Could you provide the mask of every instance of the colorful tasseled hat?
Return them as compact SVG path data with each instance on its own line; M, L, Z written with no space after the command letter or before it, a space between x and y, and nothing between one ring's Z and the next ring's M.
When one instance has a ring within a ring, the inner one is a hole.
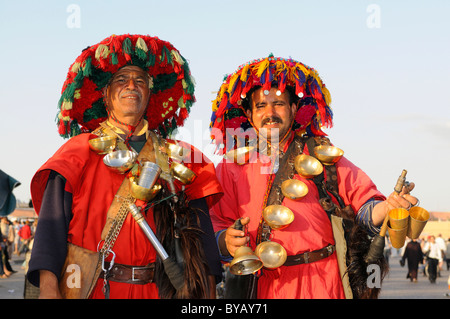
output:
M242 65L233 73L226 76L212 105L211 130L211 136L218 147L220 144L227 145L227 129L235 130L240 129L245 131L252 127L242 106L242 101L247 97L247 93L253 88L259 86L264 90L269 90L273 85L277 85L279 91L284 92L287 86L291 87L293 92L300 98L299 107L292 129L299 134L306 132L310 135L317 136L327 135L320 128L332 126L332 112L330 106L331 100L330 93L318 75L317 71L295 60L271 56L255 60ZM217 135L218 130L222 133L219 139Z
M169 135L173 130L182 125L189 114L190 108L195 100L194 93L194 83L191 77L187 61L180 54L170 43L147 35L128 35L113 35L96 44L86 48L70 67L67 77L62 89L62 95L58 103L59 111L57 119L59 134L65 138L71 137L83 132L89 132L95 130L107 117L107 111L104 103L102 90L108 83L115 72L127 65L139 66L150 75L153 80L153 85L145 117L149 124L149 129L156 130L163 136Z

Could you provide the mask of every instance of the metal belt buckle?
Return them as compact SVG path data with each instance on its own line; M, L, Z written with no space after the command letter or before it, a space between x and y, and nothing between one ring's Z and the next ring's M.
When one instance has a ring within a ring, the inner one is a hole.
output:
M309 252L306 252L302 255L304 255L304 263L307 263L305 264L309 263Z
M135 266L137 267L132 267L132 276L131 280L134 281L141 281L141 279L136 279L135 276L135 269L138 270L144 269L147 267L143 267Z
M333 253L333 246L332 245L328 245L326 248L328 252L329 256L330 255Z

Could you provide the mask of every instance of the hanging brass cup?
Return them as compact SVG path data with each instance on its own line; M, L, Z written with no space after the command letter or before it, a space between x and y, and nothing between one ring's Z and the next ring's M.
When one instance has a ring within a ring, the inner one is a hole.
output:
M236 251L233 259L230 264L230 272L235 275L246 275L254 273L263 267L263 263L262 262L251 249L250 247L246 246L240 246Z
M388 231L390 240L393 247L397 249L402 248L404 245L408 228L407 226L403 228L397 229L392 228L389 220L388 225Z
M292 200L299 200L305 196L306 196L308 192L308 188L306 184L301 181L294 179L290 179L284 181L281 186L281 190L284 196Z
M325 165L331 165L339 161L344 154L343 150L340 149L334 146L326 145L319 145L314 148L314 152L318 160L319 160Z
M109 153L115 149L117 143L117 139L116 137L108 136L102 136L104 137L100 137L94 138L89 140L89 144L90 148L98 154L105 154Z
M420 235L428 221L430 217L430 215L428 211L420 207L416 206L413 206L409 211L410 216L410 220L407 233L407 236L412 239L417 239Z
M168 156L181 162L183 162L190 154L190 150L187 149L179 145L172 143L166 141L165 144L166 151L168 155Z
M288 208L284 206L280 205L268 205L263 211L263 217L268 226L269 226L273 229L282 229L288 227L292 223L294 219L294 215L292 211Z
M137 157L137 153L127 150L119 150L107 154L103 159L104 164L113 170L119 173L124 173L131 169L135 162Z
M396 229L402 229L408 226L409 220L409 213L406 209L402 208L397 208L389 211L389 221L391 228Z
M193 182L196 177L196 174L191 170L184 165L180 163L176 162L172 162L170 166L171 171L174 177L182 183L185 184L189 184Z
M253 151L254 147L241 147L229 151L225 154L225 158L229 161L231 161L239 165L241 165L245 164L249 162L251 152Z
M306 178L312 178L322 173L323 171L323 166L321 162L319 160L312 156L304 154L301 154L296 156L294 163L295 168L297 173L303 177Z
M277 268L283 265L287 258L287 253L284 247L278 243L271 241L264 241L257 245L256 250L255 248L255 253L263 263L264 267L272 269Z
M151 188L147 188L140 186L136 183L136 179L134 177L130 177L130 192L133 197L137 199L145 201L149 201L152 200L161 189L162 188L160 184L154 184Z

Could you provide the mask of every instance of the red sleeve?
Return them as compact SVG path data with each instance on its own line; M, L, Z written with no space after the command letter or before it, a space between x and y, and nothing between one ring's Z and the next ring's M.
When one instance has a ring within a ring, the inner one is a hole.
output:
M362 205L372 198L381 200L385 200L386 198L377 188L368 175L344 157L337 162L336 166L338 174L339 193L346 205L351 205L355 213L360 209Z
M239 218L239 210L237 206L237 192L236 185L234 181L234 175L232 171L229 171L230 165L234 164L228 164L224 162L219 163L216 169L216 173L219 180L222 186L224 193L221 199L212 207L211 214L211 220L213 224L214 230L216 232L227 228L233 224L235 220Z
M72 138L59 148L56 152L46 163L42 165L33 178L30 185L33 205L38 215L41 207L43 194L46 186L50 171L51 170L55 171L64 177L67 181L67 188L75 189L80 181L79 177L85 166L87 159L89 159L90 150L88 142L91 135L89 134L81 134Z

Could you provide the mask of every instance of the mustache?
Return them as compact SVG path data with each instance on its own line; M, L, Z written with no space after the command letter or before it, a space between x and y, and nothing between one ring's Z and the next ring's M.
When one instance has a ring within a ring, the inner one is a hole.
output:
M119 95L120 98L124 96L125 95L132 94L136 95L140 98L142 98L141 93L139 91L135 90L127 90L123 92Z
M261 126L263 126L270 122L279 123L281 124L282 123L282 119L278 117L270 117L265 119L261 122Z

